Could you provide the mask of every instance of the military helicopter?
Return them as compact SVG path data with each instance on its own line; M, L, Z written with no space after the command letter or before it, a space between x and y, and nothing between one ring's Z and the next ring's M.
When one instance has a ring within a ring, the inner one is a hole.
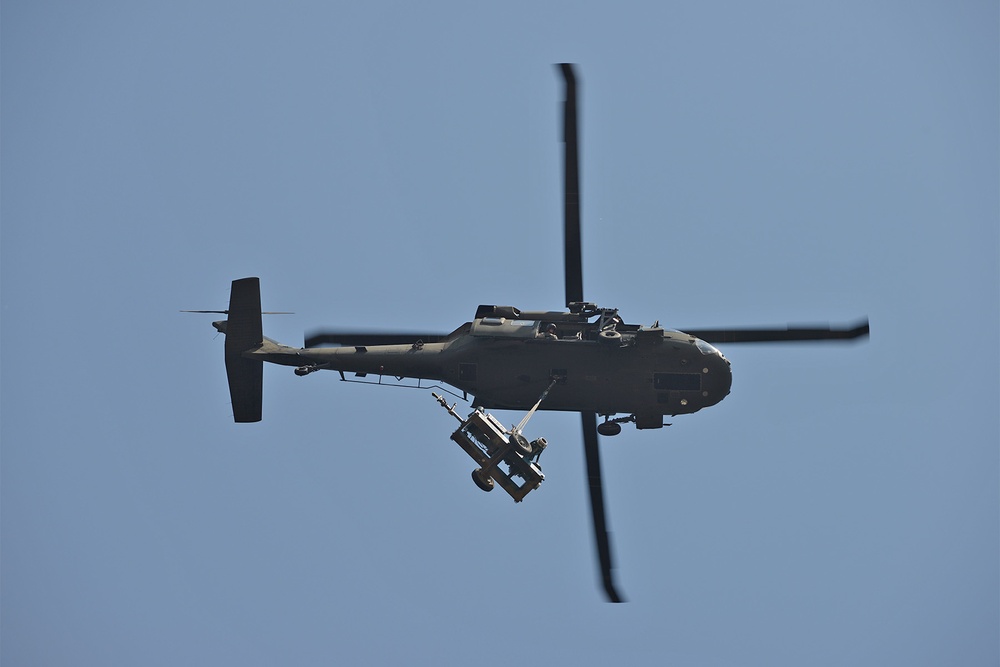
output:
M489 492L497 481L518 503L544 479L537 460L547 444L543 437L530 442L521 432L535 410L580 412L594 532L603 587L610 602L622 602L614 580L603 498L598 436L616 436L627 422L639 429L661 429L665 418L692 413L719 403L731 392L731 364L714 344L858 339L870 335L867 319L844 327L694 329L683 332L661 327L658 322L648 326L624 323L615 308L603 308L583 300L577 117L577 81L572 64L558 64L566 87L563 107L565 311L528 311L511 306L479 305L472 320L449 332L400 332L318 331L307 337L303 348L286 346L263 336L259 278L233 280L228 311L185 311L224 313L227 318L212 325L225 335L225 360L235 422L261 421L263 362L294 367L300 377L325 369L338 372L342 380L358 382L415 381L418 388L450 386L466 399L472 394L473 412L465 419L436 392L434 396L461 424L451 437L481 466L471 474L477 486ZM520 425L508 429L486 409L529 410Z

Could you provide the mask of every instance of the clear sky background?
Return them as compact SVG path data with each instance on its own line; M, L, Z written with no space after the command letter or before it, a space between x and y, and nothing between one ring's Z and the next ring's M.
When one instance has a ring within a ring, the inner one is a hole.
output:
M61 2L8 0L2 6L2 659L3 665L638 664L725 665L996 665L998 661L998 405L998 116L998 7L996 2L365 2ZM580 64L584 294L633 322L682 328L871 320L872 338L861 344L722 346L734 367L733 393L721 404L657 432L627 429L602 445L608 513L620 586L630 603L607 605L599 589L577 416L539 412L527 431L548 437L544 485L520 504L472 485L472 461L447 437L456 424L426 392L344 384L331 372L299 378L282 366L266 368L263 423L232 424L222 346L207 316L178 314L182 308L226 308L232 278L261 276L264 309L296 312L265 320L265 334L291 345L316 326L451 331L487 302L540 310L562 307L560 60Z

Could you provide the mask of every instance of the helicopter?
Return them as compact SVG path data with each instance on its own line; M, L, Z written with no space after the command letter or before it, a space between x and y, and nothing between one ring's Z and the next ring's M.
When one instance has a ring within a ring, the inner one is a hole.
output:
M324 370L337 371L344 382L417 381L416 388L440 388L467 401L471 394L473 412L464 418L437 393L432 395L461 424L451 437L480 465L471 475L478 488L491 492L496 481L518 503L544 480L538 460L547 443L543 437L529 441L522 431L537 409L580 413L595 542L603 587L609 602L623 602L615 582L605 513L598 436L615 437L629 423L642 430L663 428L667 417L690 414L719 403L731 392L732 366L716 344L863 339L871 333L867 318L845 326L703 329L676 330L653 325L627 324L615 308L604 308L583 299L577 111L577 80L573 64L556 65L563 76L565 95L562 107L563 157L565 310L535 311L500 305L479 305L472 319L448 333L434 332L317 331L307 336L303 347L287 346L263 336L259 277L249 277L232 281L229 308L223 311L184 311L226 314L226 319L212 323L225 337L225 361L234 419L238 423L256 422L262 419L263 363L291 366L298 377ZM508 429L487 410L529 410L520 424Z

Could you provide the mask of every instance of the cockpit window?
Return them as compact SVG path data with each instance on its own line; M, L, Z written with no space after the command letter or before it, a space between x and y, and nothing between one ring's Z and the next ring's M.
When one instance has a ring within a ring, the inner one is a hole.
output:
M703 340L699 339L695 339L695 343L698 348L702 354L707 355L715 354L721 356L722 356L720 351L712 345Z

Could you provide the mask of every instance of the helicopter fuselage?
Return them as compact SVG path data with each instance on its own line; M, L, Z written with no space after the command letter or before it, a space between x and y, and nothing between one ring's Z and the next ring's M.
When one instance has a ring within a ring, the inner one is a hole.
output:
M625 324L610 317L594 323L572 313L517 313L517 317L476 317L439 342L381 345L354 345L338 347L290 348L265 339L261 346L243 353L244 357L295 367L301 376L318 370L432 380L445 383L474 396L474 405L490 409L530 409L553 379L558 379L539 410L589 411L608 416L622 413L634 416L638 428L660 428L664 416L692 413L721 401L730 392L732 377L729 362L715 347L684 332Z

